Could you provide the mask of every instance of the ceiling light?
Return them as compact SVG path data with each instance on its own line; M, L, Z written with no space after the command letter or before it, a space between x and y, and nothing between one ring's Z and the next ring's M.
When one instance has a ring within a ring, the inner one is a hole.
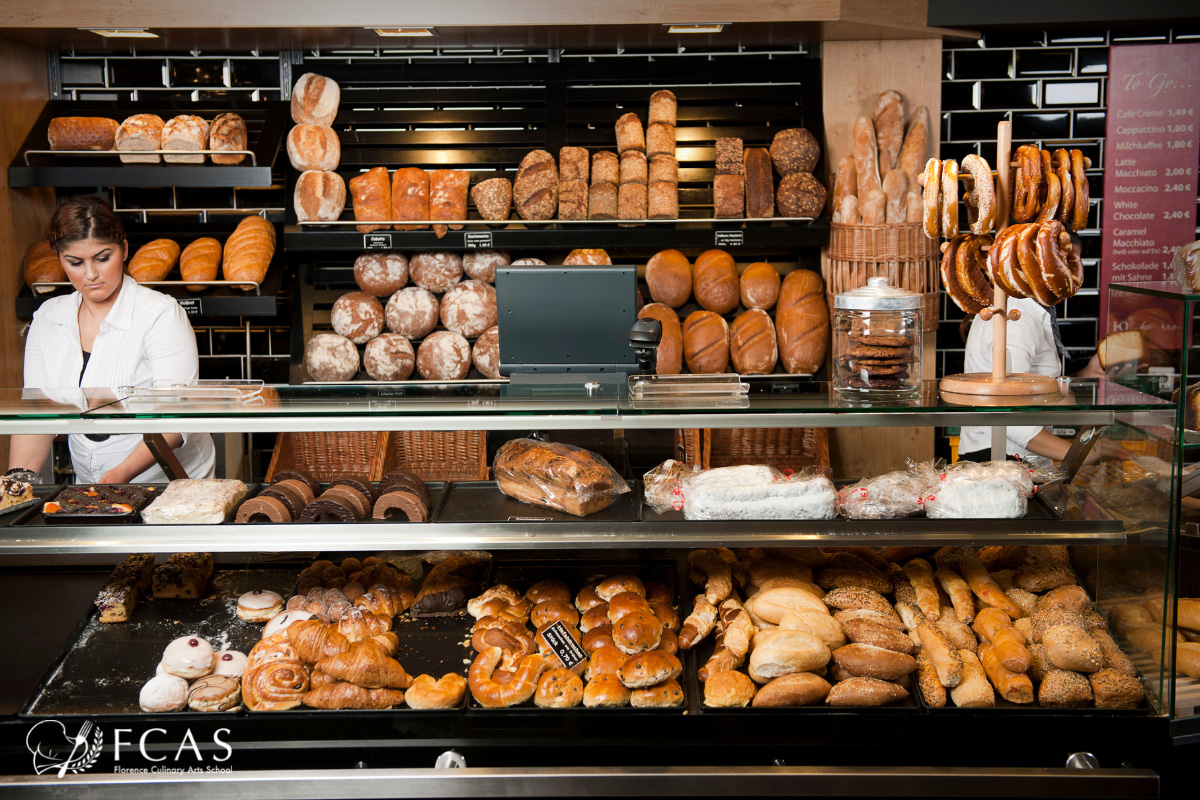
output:
M429 37L437 35L436 29L431 27L372 27L366 29L373 30L378 36L385 37Z
M667 25L667 32L673 34L690 34L721 33L726 26L731 23L686 23L684 24L671 24Z
M121 29L91 29L83 28L79 30L85 30L106 38L159 38L159 35L143 28Z

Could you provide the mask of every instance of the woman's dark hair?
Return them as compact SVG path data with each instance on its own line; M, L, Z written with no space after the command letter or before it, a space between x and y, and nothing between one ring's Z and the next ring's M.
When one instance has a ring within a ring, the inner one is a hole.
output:
M59 205L51 218L49 242L52 248L59 252L71 244L91 238L102 242L120 244L126 240L126 235L120 219L107 202L95 197L76 197L68 200Z

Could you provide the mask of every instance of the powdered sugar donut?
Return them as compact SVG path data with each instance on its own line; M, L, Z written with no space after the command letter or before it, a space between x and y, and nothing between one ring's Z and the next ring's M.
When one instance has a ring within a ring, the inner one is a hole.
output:
M477 280L468 280L454 286L443 296L440 311L441 321L446 328L467 337L474 337L497 324L497 308L496 293L493 285Z
M215 666L212 674L234 677L240 677L244 672L248 664L248 657L239 651L229 650L223 650L215 653Z
M397 292L389 299L385 311L385 319L388 329L411 340L423 338L436 327L439 317L439 301L429 290L411 285Z
M345 381L353 378L359 369L359 357L358 350L350 340L340 334L315 334L306 345L304 361L305 369L315 381Z
M546 265L546 262L537 258L523 258L512 262L512 265Z
M471 348L465 337L451 331L437 331L426 337L419 347L417 354L417 369L424 378L431 380L454 380L463 379L468 375L471 363Z
M164 670L172 675L187 679L194 679L211 673L214 667L214 652L210 643L198 636L184 636L173 641L164 649L162 663Z
M331 323L335 332L347 338L355 344L364 344L379 335L384 325L384 313L382 305L374 295L362 291L346 293L335 301L331 313Z
M415 355L409 340L400 334L386 333L377 337L367 344L363 356L364 367L372 379L382 381L399 381L408 379L412 374L415 363Z
M414 254L409 260L410 276L414 284L431 292L442 293L447 291L462 279L463 271L463 262L458 253L450 251L431 251Z
M377 297L388 297L405 286L408 282L409 262L404 254L396 252L367 252L359 256L354 263L354 278L360 289Z
M306 611L285 611L278 614L269 621L264 628L262 638L265 639L274 634L282 631L291 624L295 622L314 618L315 615Z
M173 675L167 674L152 678L144 684L139 693L139 705L142 711L149 712L163 712L176 711L186 707L189 686L187 680Z
M495 379L500 377L500 361L498 326L493 326L478 337L472 352L472 359L476 369L486 377Z
M495 283L495 271L497 267L510 265L511 261L509 253L505 251L487 250L477 250L463 253L463 268L467 278L491 283Z

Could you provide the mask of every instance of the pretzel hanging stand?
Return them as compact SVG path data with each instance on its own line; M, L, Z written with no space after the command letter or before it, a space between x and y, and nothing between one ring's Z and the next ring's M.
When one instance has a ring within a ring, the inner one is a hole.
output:
M980 312L981 319L993 322L992 372L988 373L967 373L945 376L939 384L942 393L957 395L956 401L977 405L994 404L997 398L1057 394L1060 388L1056 378L1033 373L1010 373L1006 372L1007 322L1019 320L1019 310L1007 310L1008 295L997 282L994 286L993 307ZM1011 183L1011 123L1003 120L997 127L996 238L1008 226ZM959 178L969 183L969 174Z

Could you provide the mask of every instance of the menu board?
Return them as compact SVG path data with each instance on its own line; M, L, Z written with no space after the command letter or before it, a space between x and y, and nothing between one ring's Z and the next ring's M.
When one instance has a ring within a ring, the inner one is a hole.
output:
M1170 280L1170 265L1175 249L1195 240L1200 152L1200 44L1178 44L1174 45L1118 46L1110 48L1102 213L1101 320L1106 320L1108 332L1142 326L1129 323L1125 309L1114 308L1110 319L1108 289L1110 282L1131 283Z

